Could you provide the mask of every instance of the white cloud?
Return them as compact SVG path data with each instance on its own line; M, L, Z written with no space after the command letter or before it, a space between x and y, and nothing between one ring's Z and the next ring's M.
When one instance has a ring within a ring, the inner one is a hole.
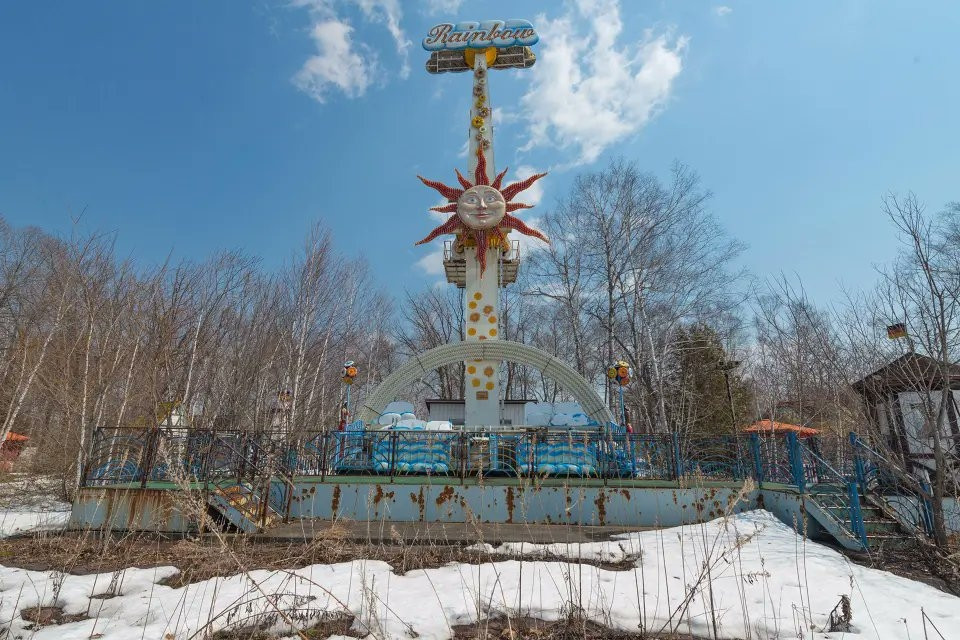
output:
M646 30L639 41L619 43L623 28L617 0L581 0L568 12L553 21L541 15L536 18L543 48L532 71L532 84L522 99L523 117L527 124L528 141L523 149L549 145L577 153L575 164L592 162L610 145L638 132L667 101L675 80L683 68L683 56L689 39Z
M407 37L400 25L402 13L398 0L355 0L368 20L385 24L394 41L397 53L401 60L400 78L407 78L410 72L409 57L409 49L412 43Z
M435 241L429 247L429 252L414 263L427 275L434 276L445 276L445 271L443 263L443 242Z
M311 27L310 34L316 45L318 53L308 59L294 77L293 82L300 89L321 103L325 102L330 90L338 90L350 99L364 95L368 87L381 76L378 54L367 44L353 39L354 26L350 21L339 16L335 6L338 0L293 0L293 6L309 9L313 23ZM399 76L406 79L410 74L409 49L412 44L401 27L402 11L398 0L339 0L339 4L352 3L358 7L366 21L385 25L395 44L396 54L400 62Z
M426 10L428 14L453 13L458 11L464 0L427 0Z
M544 177L533 183L530 187L519 194L516 198L517 201L523 202L532 205L538 205L542 200L544 193L543 183L548 177ZM520 165L514 171L512 177L507 183L516 181L520 181L540 172L542 172L528 165Z
M377 56L367 48L354 42L351 36L353 29L349 24L335 19L315 23L311 30L311 36L317 48L317 54L308 59L294 77L293 81L296 86L319 102L324 103L328 92L334 87L350 98L362 96L373 81L377 67Z
M732 13L733 10L730 6L721 5L714 8L714 14L719 17L722 17Z

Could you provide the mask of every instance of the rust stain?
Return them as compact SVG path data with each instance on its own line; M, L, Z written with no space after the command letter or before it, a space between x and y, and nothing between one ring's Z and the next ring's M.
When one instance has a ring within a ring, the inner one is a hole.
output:
M605 513L606 496L604 490L598 490L596 498L594 502L597 508L597 513L600 526L606 525L605 524L606 511Z
M341 488L339 484L338 484L333 487L331 506L331 517L336 517L338 513L340 504L341 494Z
M631 500L631 494L629 490L625 488L619 490L624 499L628 501Z
M425 520L425 501L424 488L421 486L418 493L417 500L418 507L419 511L419 518L421 522Z
M436 499L436 505L439 507L449 500L454 497L454 487L447 485L449 486L445 486Z
M515 506L515 500L513 488L512 486L508 486L506 491L507 523L513 523L513 514Z
M378 505L385 498L383 497L392 498L393 496L393 492L387 493L383 491L382 485L378 484L377 483L374 495L373 500L374 505Z

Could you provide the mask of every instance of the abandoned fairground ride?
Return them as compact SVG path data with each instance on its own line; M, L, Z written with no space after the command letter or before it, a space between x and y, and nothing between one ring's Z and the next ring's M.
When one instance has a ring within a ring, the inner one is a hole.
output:
M465 329L464 341L442 345L408 360L367 396L350 425L323 425L293 438L283 430L239 431L197 429L169 418L162 426L142 429L99 429L93 438L72 515L73 528L181 533L197 529L197 517L184 507L184 494L205 507L220 525L244 532L260 532L282 521L301 519L424 522L528 523L570 525L669 526L711 519L729 512L763 507L813 537L826 538L854 550L929 528L928 490L918 482L898 481L895 494L887 490L893 466L853 435L842 462L827 463L813 440L773 432L690 439L676 433L632 434L597 394L597 387L557 358L525 344L500 339L502 289L515 281L521 258L514 232L549 241L511 213L530 207L519 199L543 174L505 184L506 169L496 172L489 86L493 71L533 67L538 33L528 21L510 20L437 25L424 38L429 73L464 72L471 80L467 172L455 171L456 185L419 178L446 200L433 210L450 216L418 244L446 235L444 264L447 280L463 290ZM416 419L412 405L395 400L418 377L454 362L465 366L463 400L434 400L427 420ZM504 361L535 367L577 401L552 405L504 400L499 376ZM611 368L610 384L627 384L630 372L619 362ZM343 370L346 383L357 373L350 362Z

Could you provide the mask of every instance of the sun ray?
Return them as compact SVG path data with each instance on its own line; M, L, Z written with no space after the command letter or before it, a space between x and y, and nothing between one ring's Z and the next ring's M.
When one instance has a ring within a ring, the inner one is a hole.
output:
M481 275L484 273L486 265L486 256L489 239L489 233L485 230L473 230L474 238L476 242L476 254L478 262L480 266L480 271Z
M455 169L456 174L459 182L464 189L468 189L474 186L460 173L459 169Z
M464 191L444 184L438 181L432 181L418 175L417 177L427 186L433 188L450 201L455 202L462 195Z
M513 183L501 189L501 193L508 202L513 199L516 195L530 187L538 180L548 174L545 173L538 173L540 174L535 174L521 181Z
M542 233L530 227L516 217L510 215L506 215L501 223L501 226L512 229L529 236L535 237L549 243L549 239Z
M521 209L529 209L534 207L534 205L518 202L508 202L506 206L506 212L510 213L511 212Z
M424 244L434 239L440 235L455 233L462 225L458 216L454 215L445 222L434 229L423 239L416 243L416 245Z
M486 159L482 149L483 148L478 146L477 153L477 163L475 171L475 185L489 185L489 178L486 171Z
M491 186L499 190L501 187L503 178L504 178L509 168L506 168L498 174L493 181L490 186Z
M443 213L455 213L457 209L457 203L453 202L446 205L430 207L429 210L438 212Z

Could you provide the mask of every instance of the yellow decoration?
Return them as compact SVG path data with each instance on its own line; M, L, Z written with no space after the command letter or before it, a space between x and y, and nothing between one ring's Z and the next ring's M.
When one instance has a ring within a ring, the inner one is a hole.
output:
M497 329L495 328L493 328L489 330L489 335L492 336L496 336L497 334Z
M496 316L491 315L491 316L488 317L488 321L491 323L496 323L497 319Z
M488 377L492 377L494 370L492 366L488 366L483 370L484 375Z
M475 312L470 314L469 319L471 322L475 322L479 321L481 315L477 312Z
M471 309L476 309L478 305L476 301L471 301L468 303L468 307Z
M497 50L495 47L491 47L484 50L487 67L492 66L496 60L497 56ZM466 63L472 68L475 66L476 49L469 48L464 51L464 58Z
M607 376L610 380L615 379L617 375L617 368L612 366L608 368L607 372Z
M481 383L481 380L477 378L473 378L471 381L472 386L477 387L479 387Z
M475 300L481 300L483 296L481 292L475 292L473 297L474 297Z
M475 116L471 122L473 127L479 129L483 127L484 123L484 119L479 116Z
M493 382L487 382L485 386L486 389L489 390L493 390L495 386Z
M471 327L467 331L468 335L472 336L476 334L476 329Z
M488 314L492 313L493 309L492 305L485 305L483 309L484 314Z
M467 367L467 372L470 374L475 374L476 372L476 367L473 365L471 365Z

